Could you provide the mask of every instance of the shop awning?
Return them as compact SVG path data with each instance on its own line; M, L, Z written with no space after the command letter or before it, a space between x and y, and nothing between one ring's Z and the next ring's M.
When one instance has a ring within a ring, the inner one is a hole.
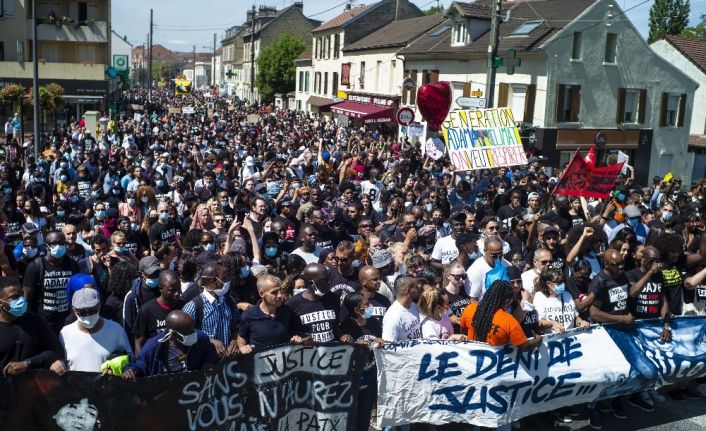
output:
M350 101L345 101L332 106L331 107L331 112L347 116L351 118L362 120L366 123L381 122L393 122L393 109L390 107L364 104Z
M319 107L324 107L332 105L336 103L336 101L332 99L327 98L318 96L310 96L307 101L307 104Z

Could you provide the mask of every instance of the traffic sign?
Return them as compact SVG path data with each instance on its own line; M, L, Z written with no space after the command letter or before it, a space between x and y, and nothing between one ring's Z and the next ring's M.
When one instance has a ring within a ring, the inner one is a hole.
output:
M412 78L408 77L403 80L403 88L410 91L416 88L416 82Z
M478 97L459 97L456 101L457 105L463 108L485 108L486 104L486 99Z
M404 107L399 109L396 115L396 119L399 124L406 126L412 123L415 118L415 114L413 110L406 107Z
M106 75L110 78L115 78L118 74L118 73L117 69L111 66L106 69Z

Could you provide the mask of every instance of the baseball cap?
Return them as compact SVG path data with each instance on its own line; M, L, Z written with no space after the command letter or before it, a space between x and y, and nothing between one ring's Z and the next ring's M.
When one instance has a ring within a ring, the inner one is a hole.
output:
M37 225L33 223L29 222L22 224L22 229L24 233L31 234L36 233L39 229Z
M506 269L508 276L510 280L514 280L521 279L521 271L516 267L512 265L506 268Z
M375 251L373 255L373 266L377 269L383 268L393 262L394 259L389 251L385 249L380 249Z
M628 205L623 209L623 213L626 217L631 218L640 217L641 213L637 206L633 205Z
M556 227L552 225L548 225L545 229L544 228L543 235L546 235L553 232L558 234L561 235L561 233Z
M465 221L467 217L466 213L462 211L457 211L453 213L452 213L450 217L450 221L451 220Z
M139 272L141 272L149 276L153 275L161 270L158 259L153 256L146 256L141 258L139 262L138 268Z
M100 302L97 290L90 288L82 288L77 291L73 294L72 301L72 306L77 309L88 309L97 306Z

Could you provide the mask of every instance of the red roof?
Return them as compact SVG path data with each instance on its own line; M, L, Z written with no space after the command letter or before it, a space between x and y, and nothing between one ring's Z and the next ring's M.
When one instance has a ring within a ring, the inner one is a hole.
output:
M311 32L316 32L325 30L330 29L341 26L348 22L350 20L361 14L377 4L371 4L364 6L356 7L346 11L317 27Z
M331 112L348 116L352 118L364 120L366 123L371 122L392 122L392 108L390 107L364 104L350 101L344 101L335 105L331 106Z
M683 37L671 35L667 35L663 37L666 40L693 63L702 71L706 74L706 40L702 40L688 39Z

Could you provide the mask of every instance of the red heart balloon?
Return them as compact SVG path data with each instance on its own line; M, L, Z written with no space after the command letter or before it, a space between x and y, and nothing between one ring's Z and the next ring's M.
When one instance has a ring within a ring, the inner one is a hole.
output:
M441 125L445 120L449 112L452 101L452 92L450 83L443 81L432 84L424 84L418 89L417 98L417 105L422 115L432 130L438 131Z

